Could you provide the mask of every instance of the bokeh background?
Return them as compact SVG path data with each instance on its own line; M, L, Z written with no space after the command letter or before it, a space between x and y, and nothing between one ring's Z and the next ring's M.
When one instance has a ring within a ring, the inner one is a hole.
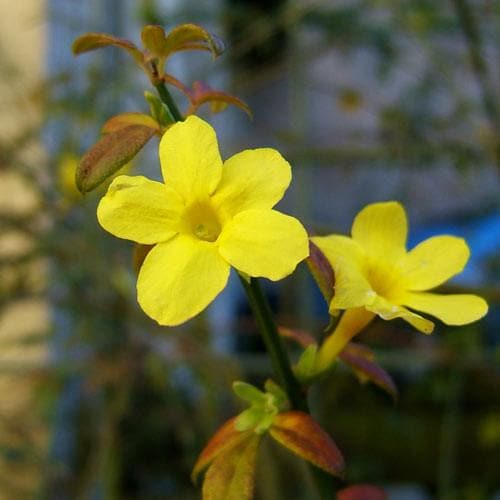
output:
M384 486L392 499L500 499L500 133L500 3L494 0L154 0L0 0L0 438L0 499L188 499L200 496L189 480L190 469L207 439L223 421L242 409L229 389L234 378L261 383L271 372L238 282L234 279L208 311L179 329L160 329L136 306L131 244L113 238L96 225L95 208L103 190L81 197L73 183L77 160L98 139L100 126L116 112L148 110L142 91L153 89L125 53L110 48L73 59L70 48L73 38L87 31L105 31L138 42L143 24L160 24L168 29L182 22L198 22L225 40L227 53L215 61L204 53L181 53L171 58L167 70L185 82L202 80L245 99L255 114L252 122L236 107L218 115L204 114L217 128L224 157L249 147L270 146L279 148L295 168L293 186L280 207L299 216L312 232L348 232L354 214L369 201L401 200L409 211L411 245L435 233L465 235L473 252L468 268L445 289L481 293L492 305L486 319L466 327L449 329L441 325L427 338L398 321L377 321L362 335L399 386L400 396L396 402L373 385L360 385L351 372L341 367L312 394L312 410L346 455L349 482L367 482ZM325 305L303 265L293 277L266 287L281 324L305 328L319 336L327 320ZM301 462L267 442L258 461L257 499L315 499ZM150 142L129 168L131 172L159 176L156 143Z

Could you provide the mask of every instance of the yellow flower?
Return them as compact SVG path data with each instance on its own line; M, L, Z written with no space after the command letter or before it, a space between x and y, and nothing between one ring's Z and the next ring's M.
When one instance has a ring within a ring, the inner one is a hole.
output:
M322 237L313 237L312 241L320 248L330 262L335 272L335 293L330 305L330 313L343 309L364 309L364 323L369 322L371 312L385 319L402 318L424 333L431 333L435 323L406 308L432 315L449 325L462 325L478 320L486 314L488 309L487 303L479 296L468 294L441 295L427 292L462 271L470 255L468 246L462 238L447 235L432 237L422 242L410 251L406 251L407 221L404 209L398 202L385 202L368 205L356 217L351 230L352 237L333 235Z
M75 181L75 174L80 158L73 153L64 153L57 164L57 184L62 194L68 202L74 202L83 198L77 188Z
M144 244L155 245L148 254L140 270L137 283L138 301L145 312L160 324L173 326L184 322L203 310L225 288L231 266L251 277L265 277L276 281L292 273L299 262L308 256L308 239L304 229L298 220L271 209L283 196L291 180L291 167L277 151L267 148L243 151L222 162L219 152L215 132L211 126L196 116L191 116L168 129L162 138L159 153L164 184L141 177L120 176L115 179L98 207L97 216L102 227L116 236Z

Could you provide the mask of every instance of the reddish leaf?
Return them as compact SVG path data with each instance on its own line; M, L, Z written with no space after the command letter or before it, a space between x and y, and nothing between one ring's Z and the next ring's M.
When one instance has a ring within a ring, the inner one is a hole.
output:
M224 423L212 437L199 456L192 471L192 480L195 481L200 472L210 465L218 455L236 446L246 439L252 432L241 432L236 429L235 424L236 417L233 417Z
M299 411L288 411L280 414L276 416L273 425L269 431L272 437L281 444L299 456L331 474L339 477L343 477L344 469L344 460L339 450L334 442L331 438L310 415Z
M219 454L212 463L207 471L202 488L203 500L251 500L253 496L255 477L255 469L258 447L261 437L253 433L246 436L246 439L235 446Z
M129 112L127 113L122 113L112 117L105 123L101 129L102 133L110 133L124 128L130 125L140 125L154 129L155 132L159 132L159 126L158 122L148 115L141 113Z
M111 133L107 134L92 147L83 157L76 173L76 183L79 190L83 193L91 191L133 158L155 133L154 129L140 125L131 125Z
M248 114L250 118L253 116L249 107L245 102L238 98L229 94L219 91L213 89L203 82L197 81L193 83L193 87L189 94L191 105L186 114L189 115L194 114L200 106L206 103L210 104L212 112L216 113L222 111L228 105L233 105L241 109Z
M224 50L224 45L220 39L200 26L193 24L183 24L176 27L167 35L164 51L166 57L174 52L184 50L207 50L211 52L214 58L220 55Z
M361 382L371 381L390 394L396 400L398 393L396 385L388 373L384 369L379 366L375 360L375 356L371 350L365 346L361 344L350 342L339 355L340 359L350 366L356 374Z
M324 297L328 305L329 305L333 297L335 281L334 272L328 260L317 246L311 241L309 241L310 254L306 261L311 273Z
M286 338L293 340L301 346L305 348L315 343L316 342L313 336L304 330L286 328L288 327L279 326L278 329L280 335Z
M126 50L140 65L143 61L143 54L133 43L127 40L103 33L87 33L77 38L73 43L72 50L74 55L77 55L104 47L113 46Z
M356 484L343 489L337 492L337 500L385 500L388 498L385 492L380 488L372 485L364 484Z
M181 91L189 98L190 98L191 94L191 90L185 85L180 81L171 75L169 74L163 74L162 79L165 83L173 86L177 88Z

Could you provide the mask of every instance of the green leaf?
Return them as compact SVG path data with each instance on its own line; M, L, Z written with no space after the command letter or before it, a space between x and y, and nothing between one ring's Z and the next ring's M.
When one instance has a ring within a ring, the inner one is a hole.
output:
M236 418L231 418L222 425L219 429L212 437L199 456L192 471L192 478L193 482L196 481L198 475L213 462L218 455L228 451L233 447L239 444L250 436L253 432L241 432L236 429L235 424Z
M235 427L238 431L243 432L251 429L254 430L265 416L264 410L262 406L252 406L238 415L235 422Z
M142 113L128 112L113 116L104 124L101 130L102 133L108 133L117 131L131 125L140 125L154 129L158 133L160 129L158 122L150 116Z
M281 388L269 379L266 383L266 388L267 392L263 392L250 384L239 381L233 382L233 390L240 398L250 403L250 407L242 412L237 418L235 424L236 428L241 431L252 430L257 434L261 434L267 431L272 424L276 415L287 406L288 401L285 394Z
M255 470L258 448L260 441L260 436L253 434L237 445L218 455L207 471L202 490L203 500L251 500L253 496L254 485L255 481Z
M274 399L274 403L277 407L280 410L284 409L288 403L288 399L286 394L281 387L272 380L268 379L265 383L265 388L266 392L272 395Z
M163 103L159 97L149 91L145 91L144 96L149 105L151 114L156 121L163 126L167 126L176 123L170 112L167 106Z
M74 55L77 55L109 46L114 46L122 49L128 52L134 59L137 63L142 64L144 59L143 54L133 43L128 40L103 33L94 33L87 33L79 37L73 42L72 49Z
M334 442L331 438L308 413L297 411L289 411L276 416L273 424L269 431L271 435L275 440L288 449L305 460L335 476L343 477L345 467L343 458L339 450Z
M325 299L328 305L329 305L333 297L335 281L334 272L329 262L319 248L311 241L309 241L310 254L306 261L310 271Z
M265 404L267 400L265 393L261 391L252 385L245 382L239 381L235 381L232 385L233 390L238 397L252 404Z
M107 134L94 145L83 157L77 169L76 176L76 183L79 190L83 193L91 191L136 156L136 155L155 133L155 129L141 125L130 125L111 133Z
M370 381L377 385L388 393L396 400L398 395L398 390L390 375L376 363L374 353L367 347L361 344L350 342L339 355L340 359L351 367L359 379L362 383Z
M316 358L318 347L316 344L311 344L304 350L297 363L295 367L295 374L299 380L305 382L311 380L316 374Z

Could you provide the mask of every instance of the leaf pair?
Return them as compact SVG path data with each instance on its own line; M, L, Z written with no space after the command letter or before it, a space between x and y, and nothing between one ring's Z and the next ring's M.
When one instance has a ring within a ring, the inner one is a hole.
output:
M236 395L251 405L237 417L235 424L236 428L240 431L252 430L255 434L262 434L268 430L272 425L277 415L282 411L288 407L288 401L286 395L280 387L271 380L267 380L265 384L266 392L261 391L252 385L244 382L239 381L233 382L233 389Z
M232 418L226 422L212 438L200 455L194 467L192 477L194 481L204 469L207 469L202 490L204 500L244 500L252 498L255 481L255 470L258 448L263 436L250 429L242 432L237 429L237 418ZM305 460L333 475L343 478L344 468L344 460L333 440L329 436L310 415L299 411L288 411L276 415L269 429L269 435L280 444Z
M398 395L398 390L391 376L376 362L375 355L367 346L359 343L350 342L339 355L339 359L349 366L357 376L361 383L371 382L378 386L396 399ZM314 339L308 332L281 327L280 326L279 331L282 336L293 340L305 348L295 367L295 372L300 381L306 382L310 381L322 374L316 372L316 357L318 350L317 344Z
M77 38L74 42L72 48L74 55L77 55L109 46L113 46L126 51L146 72L154 84L163 74L163 69L166 59L176 52L188 50L205 50L211 52L214 58L220 55L224 50L223 43L215 36L200 26L193 24L181 24L167 34L161 26L153 25L148 25L144 27L141 34L144 50L139 49L136 45L128 40L103 33L87 33ZM154 61L154 67L150 65Z
M143 28L141 36L144 46L148 52L146 54L146 59L158 59L158 64L159 76L163 75L164 64L168 57L176 52L187 50L205 50L211 52L214 58L219 56L224 50L224 46L221 40L200 26L193 24L183 24L174 28L170 33L166 34L163 28L157 25L148 25Z

